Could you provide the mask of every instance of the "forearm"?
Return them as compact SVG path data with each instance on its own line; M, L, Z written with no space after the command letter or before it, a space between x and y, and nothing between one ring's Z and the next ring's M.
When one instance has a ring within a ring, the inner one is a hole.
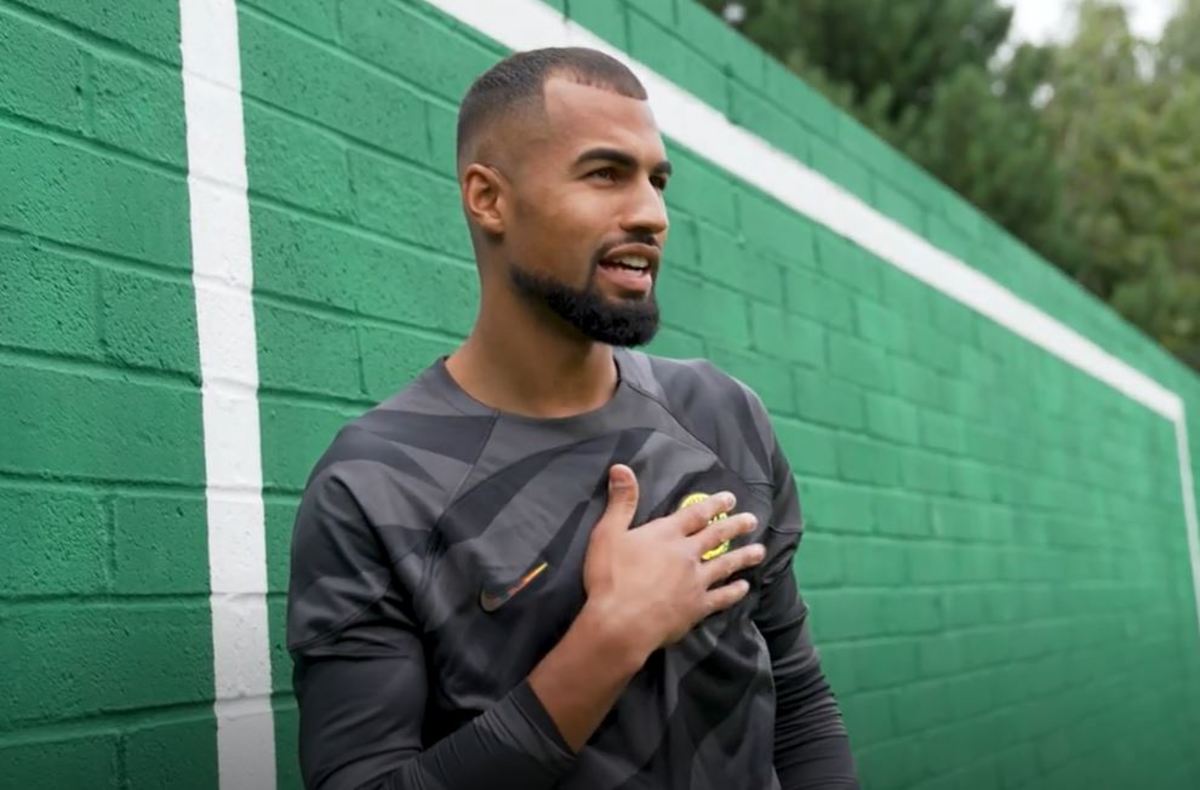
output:
M578 752L613 706L633 675L641 668L649 651L644 647L637 647L628 636L628 631L619 629L614 619L595 606L586 605L561 640L531 672L528 682L571 750Z
M847 734L837 702L818 664L814 661L793 674L777 676L775 742L774 762L782 790L847 790L859 788L857 773Z

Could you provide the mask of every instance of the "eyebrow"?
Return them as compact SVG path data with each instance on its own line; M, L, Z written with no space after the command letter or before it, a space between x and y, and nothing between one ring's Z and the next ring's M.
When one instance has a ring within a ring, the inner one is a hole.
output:
M599 147L590 149L582 153L575 161L574 165L578 166L586 162L595 160L612 162L630 168L636 168L638 164L637 159L625 151L612 148ZM673 170L671 163L664 159L651 168L651 173L655 175L661 174L670 175Z

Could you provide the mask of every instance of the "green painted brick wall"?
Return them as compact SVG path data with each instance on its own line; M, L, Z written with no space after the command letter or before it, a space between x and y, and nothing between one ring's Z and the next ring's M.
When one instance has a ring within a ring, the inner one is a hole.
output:
M796 474L809 526L795 568L869 788L1200 787L1200 658L1172 427L1161 418L667 140L678 173L668 194L673 224L660 287L665 324L650 352L710 358L762 394ZM216 759L198 359L193 306L177 3L0 0L0 519L0 666L21 668L0 680L0 773L22 787L215 787ZM279 786L299 787L289 661L282 644L288 544L295 505L311 465L341 423L392 393L469 331L479 292L452 171L455 106L472 78L506 51L418 0L238 0L253 256ZM1200 380L1039 258L690 0L562 0L552 5L803 162L1185 397L1194 459L1200 457Z
M197 341L192 288L177 8L159 3L28 2L0 2L0 535L0 786L29 788L207 788L216 782L216 742L211 700L213 684Z

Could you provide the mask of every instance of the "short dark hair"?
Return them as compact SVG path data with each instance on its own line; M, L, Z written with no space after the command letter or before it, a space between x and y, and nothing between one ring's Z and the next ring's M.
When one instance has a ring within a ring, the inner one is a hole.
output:
M631 98L647 100L645 88L629 68L616 59L598 50L580 47L538 49L516 53L500 61L477 78L466 93L459 110L457 129L457 156L461 158L469 142L479 130L511 110L514 105L525 102L541 102L544 83L552 76L561 76L577 83L609 90Z

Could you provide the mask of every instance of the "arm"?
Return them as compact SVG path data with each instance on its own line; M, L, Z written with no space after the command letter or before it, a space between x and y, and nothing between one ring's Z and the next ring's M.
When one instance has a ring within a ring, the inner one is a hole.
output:
M289 645L294 661L294 685L300 712L299 752L305 787L338 790L345 788L459 788L492 786L496 775L510 778L514 786L549 789L572 766L575 756L526 680L480 715L426 749L422 732L427 693L426 659L409 603L393 582L392 566L353 496L337 476L326 471L312 481L302 501L294 533L289 608ZM616 672L584 657L578 666L580 672ZM570 655L582 653L564 638L563 651ZM423 538L413 533L413 551L419 551Z
M808 609L799 594L791 566L802 531L802 520L792 470L776 441L772 453L773 508L767 536L768 555L763 572L764 588L753 618L766 641L770 653L776 689L776 715L774 761L783 790L826 790L859 788L855 767L839 707L820 667L819 657L812 643L807 620Z

